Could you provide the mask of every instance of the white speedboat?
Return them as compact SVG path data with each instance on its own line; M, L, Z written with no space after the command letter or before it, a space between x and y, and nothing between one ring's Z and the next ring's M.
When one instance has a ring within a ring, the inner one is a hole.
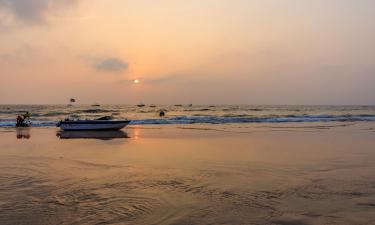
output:
M123 128L129 124L131 122L128 120L113 120L109 117L104 117L94 120L67 120L58 122L56 126L61 128L59 129L66 131L81 130L79 131L86 130L93 130L97 131L102 130L119 130Z

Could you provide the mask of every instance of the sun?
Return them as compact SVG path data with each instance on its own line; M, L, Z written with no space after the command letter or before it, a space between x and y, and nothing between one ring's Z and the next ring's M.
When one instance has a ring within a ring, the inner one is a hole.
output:
M138 84L139 82L138 78L137 80L136 78L134 81L135 84Z

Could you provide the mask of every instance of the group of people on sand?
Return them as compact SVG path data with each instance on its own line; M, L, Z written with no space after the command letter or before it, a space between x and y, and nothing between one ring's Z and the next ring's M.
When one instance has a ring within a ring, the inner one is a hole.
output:
M28 123L25 121L28 121L29 118L30 120L31 114L28 112L25 113L21 115L18 115L16 121L16 126L19 127L23 127L28 126Z

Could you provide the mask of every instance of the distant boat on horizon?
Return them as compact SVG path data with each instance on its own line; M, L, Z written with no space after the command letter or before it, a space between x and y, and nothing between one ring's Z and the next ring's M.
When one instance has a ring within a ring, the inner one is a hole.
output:
M155 108L156 106L157 105L152 104L148 107Z
M143 103L141 103L136 106L140 107L144 107L146 105Z
M71 107L73 104L74 102L75 104L76 100L75 98L70 98L69 102L71 102L66 106Z

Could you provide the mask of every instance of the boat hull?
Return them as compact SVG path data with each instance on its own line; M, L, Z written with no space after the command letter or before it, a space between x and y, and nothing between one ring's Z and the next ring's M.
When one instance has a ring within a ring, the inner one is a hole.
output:
M120 121L109 121L95 120L92 120L88 121L62 121L57 124L57 126L59 126L61 130L68 131L75 131L92 130L96 131L105 130L119 130L123 128L128 125L131 121L124 121L126 120Z

